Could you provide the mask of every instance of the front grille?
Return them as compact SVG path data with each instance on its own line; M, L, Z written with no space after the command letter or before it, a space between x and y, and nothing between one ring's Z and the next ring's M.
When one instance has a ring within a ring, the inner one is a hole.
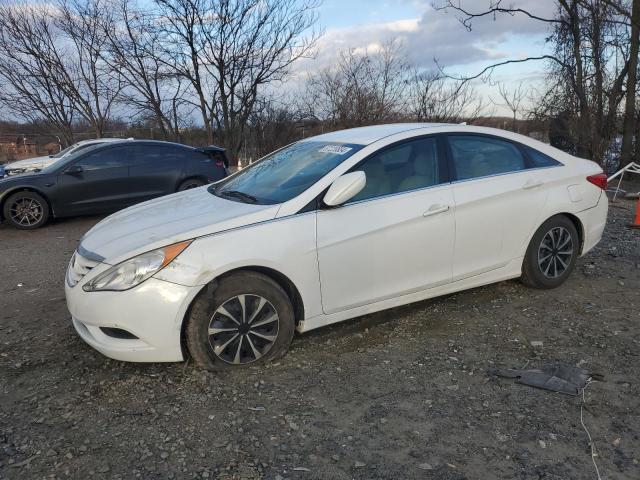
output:
M76 251L72 257L67 272L67 282L70 287L74 287L79 282L80 282L89 271L100 263L100 262L92 260L81 255Z

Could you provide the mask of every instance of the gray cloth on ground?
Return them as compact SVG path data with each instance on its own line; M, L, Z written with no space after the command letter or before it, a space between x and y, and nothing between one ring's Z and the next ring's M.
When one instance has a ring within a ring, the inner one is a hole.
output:
M516 378L518 383L552 391L573 395L577 395L586 385L590 379L598 379L599 375L593 374L584 369L570 365L562 364L553 364L544 366L538 369L521 369L523 370L493 368L489 369L487 373L492 376L497 376L509 378Z

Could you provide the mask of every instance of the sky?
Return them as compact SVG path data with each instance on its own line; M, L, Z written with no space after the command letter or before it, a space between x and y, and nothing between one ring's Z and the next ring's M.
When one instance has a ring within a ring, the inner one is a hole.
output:
M337 52L352 48L373 51L383 42L393 39L400 41L411 64L427 70L435 69L434 58L452 75L470 75L478 73L482 68L494 62L540 55L545 49L545 36L549 34L546 24L520 15L513 16L505 15L491 16L474 19L470 33L459 21L457 11L437 11L432 6L434 2L442 4L444 0L324 0L318 10L319 24L324 33L319 41L315 58L302 60L296 66L296 75L302 75L331 65L336 60ZM509 65L496 70L492 78L493 82L503 82L512 87L522 80L527 88L542 80L543 72L543 62L530 62L525 64ZM537 15L551 19L555 13L555 0L511 0L506 5L524 8ZM497 87L477 81L476 87L482 96L498 101ZM490 0L460 0L463 7L471 11L480 11L489 5ZM508 110L497 106L496 114L507 114Z
M331 66L337 62L339 52L350 49L365 50L374 53L383 43L394 40L401 44L407 60L412 66L426 70L436 70L434 59L452 76L468 76L477 74L485 67L495 62L541 55L546 49L545 38L549 33L547 24L521 15L512 16L501 14L474 19L470 32L460 22L458 12L437 10L432 5L443 5L445 0L319 0L317 27L323 32L317 43L314 57L297 61L293 66L292 79L276 88L294 91L309 74ZM523 82L526 89L535 88L543 79L543 61L507 65L494 71L491 84L475 81L474 87L485 103L497 103L488 114L511 115L510 111L500 103L496 82L505 83L510 89ZM503 0L505 6L524 9L543 18L553 18L556 12L556 0ZM478 12L487 8L492 0L453 0L469 11Z

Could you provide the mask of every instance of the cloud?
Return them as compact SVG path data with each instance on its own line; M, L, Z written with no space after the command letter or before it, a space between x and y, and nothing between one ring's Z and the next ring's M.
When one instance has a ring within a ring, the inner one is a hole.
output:
M429 69L434 67L434 57L442 65L448 67L458 67L481 61L493 61L509 58L519 58L523 55L521 46L516 47L517 40L537 36L541 39L548 30L548 24L531 19L521 14L512 16L507 14L490 15L472 20L472 30L468 32L458 19L460 14L452 10L446 11L436 10L431 6L431 2L409 0L420 16L403 20L367 24L336 28L328 28L318 44L316 58L300 61L295 69L298 75L323 69L337 62L339 52L351 49L375 53L385 41L396 40L402 43L409 61L416 66ZM554 2L547 0L519 0L509 5L523 8L545 18L553 17L555 12ZM489 1L467 0L461 4L470 11L477 12L488 6ZM534 48L542 49L542 42L537 42ZM529 43L533 47L536 42L533 38Z

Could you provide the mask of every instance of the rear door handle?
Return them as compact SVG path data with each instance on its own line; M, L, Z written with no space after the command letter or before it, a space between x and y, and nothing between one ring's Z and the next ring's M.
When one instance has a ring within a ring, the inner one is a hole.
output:
M449 210L450 206L449 205L433 204L428 210L423 213L423 217L426 217L445 212Z
M542 181L538 181L530 180L526 182L522 188L526 190L531 189L537 188L543 185L543 183Z

